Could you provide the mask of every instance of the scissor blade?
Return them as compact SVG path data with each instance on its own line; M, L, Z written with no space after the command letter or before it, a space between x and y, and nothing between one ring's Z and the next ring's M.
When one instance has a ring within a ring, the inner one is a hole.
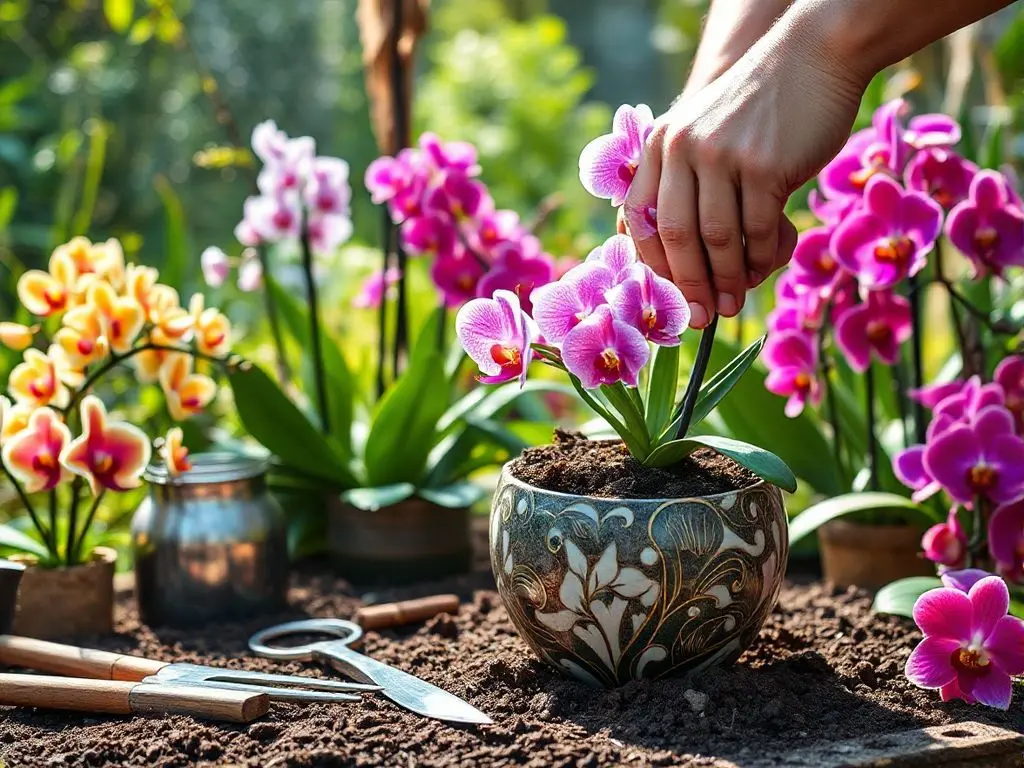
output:
M348 701L358 698L349 694L367 691L378 691L378 685L292 675L286 675L217 668L208 666L177 663L165 666L153 677L161 682L235 688L243 690L258 690L269 695L272 700ZM312 691L326 692L318 698Z
M218 680L201 679L174 681L182 685L246 691L265 694L273 701L317 703L334 703L356 701L360 700L361 696L333 691L315 690L304 690L296 688L280 688L264 685L242 683L230 679ZM168 683L167 678L161 678L159 674L145 678L142 682Z
M351 674L353 667L382 688L380 693L406 709L424 716L445 721L469 724L489 724L493 722L488 716L465 701L419 678L388 665L348 649L329 655L332 662L343 672Z

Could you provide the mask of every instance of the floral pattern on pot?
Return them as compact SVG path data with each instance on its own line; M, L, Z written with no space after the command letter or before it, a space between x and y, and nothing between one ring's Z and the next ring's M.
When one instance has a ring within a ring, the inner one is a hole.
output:
M562 672L595 686L616 686L633 679L696 673L709 667L731 663L753 641L776 602L782 584L788 552L787 522L781 491L763 481L734 492L688 499L610 499L568 495L536 488L515 478L506 464L496 492L490 520L490 554L497 587L515 627L538 656Z

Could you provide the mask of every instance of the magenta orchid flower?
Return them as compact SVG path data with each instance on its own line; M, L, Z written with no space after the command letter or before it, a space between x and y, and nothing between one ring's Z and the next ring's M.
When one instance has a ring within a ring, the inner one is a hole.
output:
M957 570L946 570L940 574L940 580L945 587L963 592L964 594L968 594L975 584L983 579L993 576L990 572L974 568L968 568Z
M818 177L818 182L826 199L837 203L843 199L859 197L865 190L869 181L878 175L895 176L902 163L905 150L901 117L907 106L902 100L893 100L879 108L874 114L872 126L852 135L841 152L823 168Z
M306 229L312 251L318 254L331 254L341 245L350 239L353 231L351 220L345 214L323 213L316 211L311 211L307 216Z
M497 290L492 298L477 298L466 303L459 311L456 318L456 333L465 351L477 364L482 374L478 379L485 383L501 383L518 378L522 386L526 381L528 365L532 357L531 345L537 338L536 324L522 311L518 297L510 291Z
M573 328L606 302L605 294L613 285L613 274L602 264L585 262L571 269L559 281L542 286L534 290L531 299L534 308L533 315L547 343L559 344Z
M653 128L654 118L651 109L646 105L635 106L621 105L614 115L612 133L600 136L592 141L582 150L579 161L580 179L585 189L596 197L610 200L613 206L622 206L640 162L644 145Z
M655 274L646 264L635 263L625 271L625 279L608 291L607 298L616 317L640 331L644 337L661 346L677 346L680 342L680 336L688 326L690 318L690 309L681 292L672 282Z
M928 429L934 431L936 423L941 423L944 419L948 422L969 422L982 410L990 406L998 406L1005 407L1005 395L1002 387L996 382L983 383L979 376L973 376L960 386L958 391L946 397L933 408L933 420Z
M962 568L966 560L968 540L965 532L957 516L956 508L952 508L949 513L946 522L934 525L927 530L922 537L921 546L925 557L941 566L948 568Z
M946 398L960 393L964 386L964 382L960 380L955 380L950 382L929 384L916 389L909 390L909 396L926 408L933 409Z
M389 289L397 283L400 277L400 273L397 267L391 266L386 270L378 270L371 274L363 283L358 294L353 299L351 306L362 309L379 307Z
M999 505L1024 497L1024 440L1015 434L1013 420L1008 411L1000 406L990 406L983 409L967 424L957 424L933 436L926 447L923 458L925 469L945 490L951 498L962 504L971 505L975 499L982 498Z
M792 418L800 414L808 401L818 404L822 395L820 383L817 377L818 356L814 340L806 334L796 331L789 331L771 337L765 345L764 358L769 370L765 385L769 391L788 398L785 408L786 415Z
M1000 577L990 576L976 582L966 594L958 589L942 587L924 593L914 606L914 618L925 637L911 654L906 666L907 679L921 688L940 690L943 701L958 699L1002 709L1008 709L1012 696L1012 676L1024 673L1024 622L1007 614L1009 606L1009 591Z
M485 254L490 255L500 246L519 241L527 235L525 228L521 226L519 216L515 211L507 210L498 210L480 214L478 221L479 225L476 231L472 233L472 244L474 248Z
M918 150L924 150L930 148L948 148L960 142L962 132L960 125L952 118L947 115L939 113L919 115L911 118L903 135L903 140L911 147Z
M479 174L481 169L477 161L477 153L475 147L468 142L456 141L443 142L437 135L430 132L426 132L420 135L419 144L424 156L434 169L441 171L454 171L466 176L474 176Z
M510 290L519 297L523 311L532 315L533 307L531 296L536 287L549 284L554 278L554 264L552 259L547 253L540 253L530 256L524 255L521 248L510 245L504 248L494 264L481 280L478 286L478 295L489 296L499 289Z
M244 219L261 240L272 243L298 238L301 230L302 217L300 200L297 194L283 194L278 196L263 195L249 198L245 201L243 211Z
M457 307L478 295L477 287L485 271L484 267L475 257L458 248L455 253L451 255L438 257L431 266L431 278L442 293L446 306L452 308Z
M815 290L829 288L836 282L841 269L830 248L830 243L832 232L829 228L821 227L806 230L801 233L792 256L793 279L798 292L808 289Z
M316 157L311 161L309 178L304 191L305 201L310 210L325 214L338 214L348 216L350 208L351 189L349 183L349 164L340 158L326 157Z
M66 445L60 457L61 464L73 473L86 479L94 495L98 495L103 488L121 492L141 485L141 476L151 458L151 445L145 434L131 423L110 421L102 401L92 395L88 395L82 400L81 409L82 434Z
M860 372L868 370L872 355L887 365L895 365L900 359L900 346L913 334L913 319L909 300L888 291L874 291L868 294L867 300L844 311L836 320L835 339L853 370Z
M428 254L436 256L450 256L454 255L457 242L457 232L452 223L443 216L435 213L407 218L401 226L401 231L403 243L410 252L417 254Z
M1014 418L1017 434L1024 434L1024 356L1018 355L1012 355L1003 359L997 366L994 372L994 382L1002 388L1004 397L1004 404Z
M607 268L611 273L613 282L617 283L626 278L630 269L638 260L633 238L627 235L617 234L611 237L589 253L584 263L598 264Z
M60 455L71 439L70 431L55 411L47 406L32 412L28 419L27 426L8 439L4 444L2 454L4 464L14 477L19 480L27 493L52 490L70 475L60 462Z
M931 497L941 490L941 486L929 472L924 463L925 445L913 445L898 453L893 459L892 465L894 473L898 480L913 491L912 500L919 502Z
M969 161L953 152L940 148L931 148L919 152L912 157L905 170L904 179L906 187L928 195L947 211L968 198L970 186L974 177L978 172L978 167Z
M999 173L992 171L980 171L970 185L969 199L955 206L946 220L946 233L950 240L972 264L976 277L991 273L1000 277L1007 266L1024 266L1024 212L1010 204L1006 181Z
M613 384L621 381L630 386L636 386L639 373L649 359L650 349L645 338L635 327L615 318L609 305L601 305L566 334L562 344L562 358L568 370L577 377L585 388L592 389L604 384Z
M987 532L989 552L996 563L998 571L1007 579L1018 584L1024 582L1024 501L1019 500L999 507L992 514Z
M850 215L837 227L832 239L832 250L842 266L856 275L861 287L868 290L888 289L908 276L916 274L925 266L927 255L933 246L941 229L942 211L939 205L921 193L902 190L898 184L886 175L872 177L865 191L864 208Z
M480 215L494 210L493 202L486 188L481 182L458 173L446 173L440 183L424 197L423 210L427 213L440 213L458 223L474 220Z

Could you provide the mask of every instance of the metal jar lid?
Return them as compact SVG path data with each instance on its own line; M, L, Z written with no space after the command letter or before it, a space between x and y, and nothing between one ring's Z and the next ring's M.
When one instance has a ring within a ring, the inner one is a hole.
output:
M192 469L177 475L171 475L163 463L154 463L149 465L142 476L149 483L160 486L171 485L199 485L240 481L260 477L266 474L268 465L265 459L223 452L198 453L190 457Z

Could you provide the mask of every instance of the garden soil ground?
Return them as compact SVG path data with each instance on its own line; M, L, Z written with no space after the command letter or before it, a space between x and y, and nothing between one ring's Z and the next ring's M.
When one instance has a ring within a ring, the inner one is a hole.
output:
M243 623L213 625L200 632L142 627L127 595L119 601L116 636L85 640L96 647L166 659L290 673L320 673L314 666L253 659L246 649L246 637L265 625L302 616L350 616L364 598L386 600L443 591L460 592L465 603L457 616L441 615L418 627L368 634L365 651L454 692L494 717L495 725L473 729L455 727L408 714L381 698L368 697L360 703L300 707L276 704L270 716L249 725L215 725L182 716L122 718L0 708L0 754L9 766L195 765L298 766L480 766L729 765L752 766L792 764L786 755L838 740L972 720L1024 731L1024 710L1018 698L1009 714L956 703L942 704L935 693L915 689L903 679L902 667L918 636L909 621L870 615L867 595L853 591L836 591L818 584L788 586L756 645L731 668L694 681L667 680L631 684L617 690L595 691L560 676L535 659L514 632L484 564L472 575L411 589L363 595L322 568L308 566L294 575L289 612Z

